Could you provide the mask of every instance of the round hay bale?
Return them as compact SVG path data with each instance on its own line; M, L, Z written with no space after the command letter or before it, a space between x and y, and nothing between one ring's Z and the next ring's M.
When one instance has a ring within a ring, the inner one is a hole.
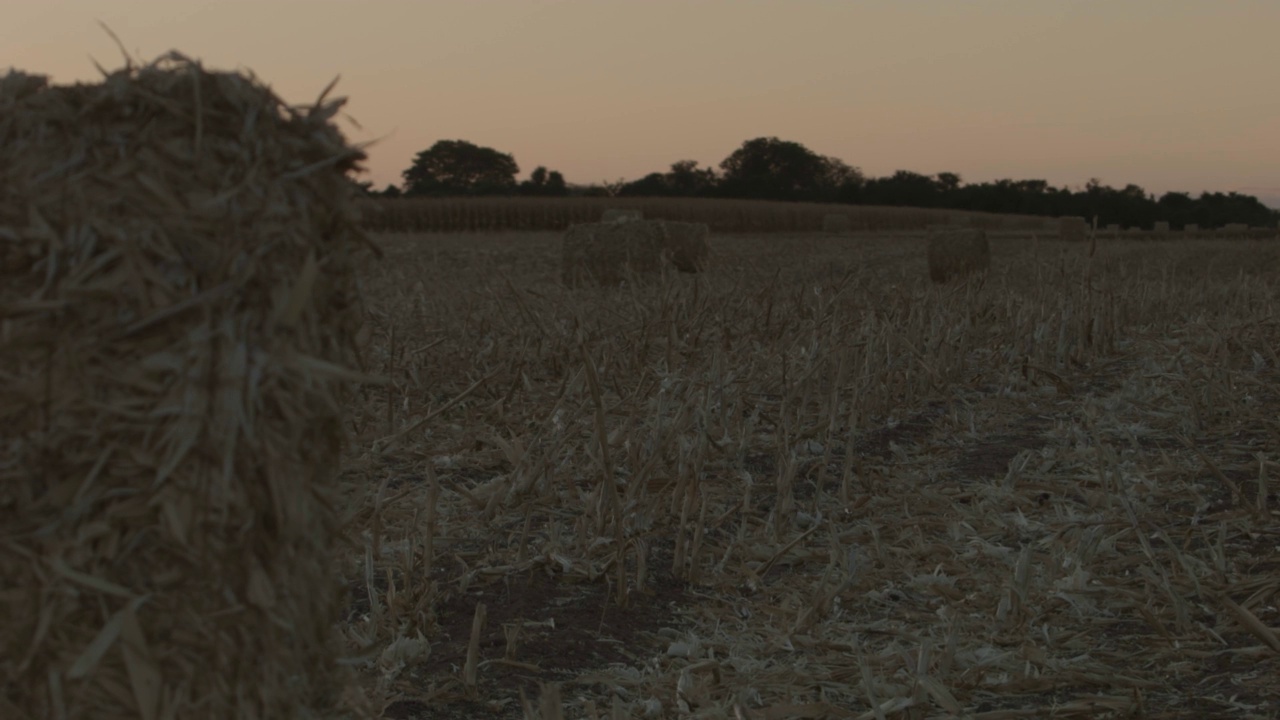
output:
M991 260L989 244L985 231L973 228L954 228L943 226L930 228L927 238L927 258L930 279L935 283L941 283L989 269Z
M110 73L101 84L54 88L11 74L0 81L0 273L0 317L5 317L0 359L7 380L0 387L0 523L7 537L0 551L0 613L11 620L0 626L5 705L22 717L267 718L314 716L338 693L333 632L340 596L330 554L340 518L331 499L343 436L340 415L359 361L354 338L364 319L351 264L367 241L358 229L348 172L363 158L330 123L344 101L321 99L305 111L287 107L265 86L242 74L211 72L173 52L153 63Z

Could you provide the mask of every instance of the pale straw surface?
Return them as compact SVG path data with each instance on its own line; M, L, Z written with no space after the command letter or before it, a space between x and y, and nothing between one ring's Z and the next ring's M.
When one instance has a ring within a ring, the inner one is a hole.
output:
M340 412L357 358L352 339L363 320L351 262L362 242L344 173L363 157L331 124L343 101L322 99L306 110L290 110L265 86L241 74L209 72L175 53L149 65L112 72L100 84L53 88L30 76L11 74L0 80L0 423L5 430L0 451L0 718L295 718L321 713L337 693L332 629L338 598L331 548L339 522L331 491L343 436Z

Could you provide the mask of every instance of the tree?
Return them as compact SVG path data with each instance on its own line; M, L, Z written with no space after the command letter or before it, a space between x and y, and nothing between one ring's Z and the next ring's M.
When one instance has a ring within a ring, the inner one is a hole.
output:
M664 178L666 184L671 194L682 196L694 196L707 194L715 187L717 180L714 168L697 169L698 163L694 160L681 160L672 164L669 171Z
M464 140L440 140L429 149L418 153L412 166L403 173L406 195L479 195L502 194L516 189L515 175L520 171L513 157L488 147L480 147Z
M537 196L561 196L569 194L563 176L557 171L549 171L543 166L539 166L530 174L530 179L520 183L519 190L522 195Z
M569 192L566 182L562 174L557 171L551 171L547 178L547 182L545 187L547 195L558 196L567 196Z
M720 163L723 175L720 185L722 193L731 197L789 200L817 200L825 192L835 190L830 184L833 170L830 159L819 155L798 143L780 140L775 137L761 137L747 141Z
M959 188L962 182L960 174L949 172L941 172L936 175L937 184L944 193L948 193L953 192Z
M641 179L624 184L617 190L617 195L621 196L644 197L656 197L672 195L671 188L667 183L666 176L655 172L647 175Z

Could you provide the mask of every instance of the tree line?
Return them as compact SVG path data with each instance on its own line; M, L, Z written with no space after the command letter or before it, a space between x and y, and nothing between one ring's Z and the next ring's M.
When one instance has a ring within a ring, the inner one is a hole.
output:
M428 197L513 195L538 196L601 195L628 197L702 197L935 208L1032 215L1096 217L1100 225L1113 224L1150 229L1156 221L1169 222L1175 229L1192 223L1208 228L1234 223L1274 227L1280 220L1280 211L1271 209L1253 196L1236 193L1202 192L1197 198L1186 192L1168 192L1158 197L1131 183L1118 190L1093 179L1082 188L1055 187L1043 180L1001 180L966 184L958 173L946 172L929 175L903 170L875 179L837 158L821 155L798 143L767 136L746 141L715 168L701 166L694 160L676 161L665 172L653 172L635 180L579 186L568 185L561 173L538 166L523 183L515 179L521 170L512 155L462 140L442 140L416 155L400 186L390 185L379 193L368 183L359 183L366 194L382 197Z

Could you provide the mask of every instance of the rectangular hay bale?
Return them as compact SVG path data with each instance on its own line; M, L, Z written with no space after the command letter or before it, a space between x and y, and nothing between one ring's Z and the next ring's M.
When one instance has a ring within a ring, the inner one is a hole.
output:
M822 228L824 232L836 233L849 232L852 227L852 222L849 216L843 213L824 214Z
M927 260L930 279L935 283L943 283L989 269L991 260L989 243L984 230L971 228L956 228L934 226L929 229L927 239Z
M643 277L660 274L666 266L687 274L707 270L710 252L709 228L706 224L651 220L640 220L620 223L593 223L573 225L566 232L562 242L562 282L573 287L591 281L604 285L619 285L629 276Z
M359 358L355 337L364 319L351 263L364 243L346 174L363 158L330 123L344 101L323 98L307 109L288 108L268 87L240 73L213 73L175 52L152 63L114 71L95 85L51 86L43 78L13 72L0 79L0 316L6 319L0 359L7 380L0 385L0 522L7 539L0 547L0 647L22 651L0 657L7 706L25 717L266 718L316 716L339 692L333 632L340 594L331 551L341 520L332 500L343 434L340 410Z
M1074 242L1084 242L1087 238L1089 229L1089 225L1085 218L1077 216L1068 216L1059 219L1059 239L1063 241Z

